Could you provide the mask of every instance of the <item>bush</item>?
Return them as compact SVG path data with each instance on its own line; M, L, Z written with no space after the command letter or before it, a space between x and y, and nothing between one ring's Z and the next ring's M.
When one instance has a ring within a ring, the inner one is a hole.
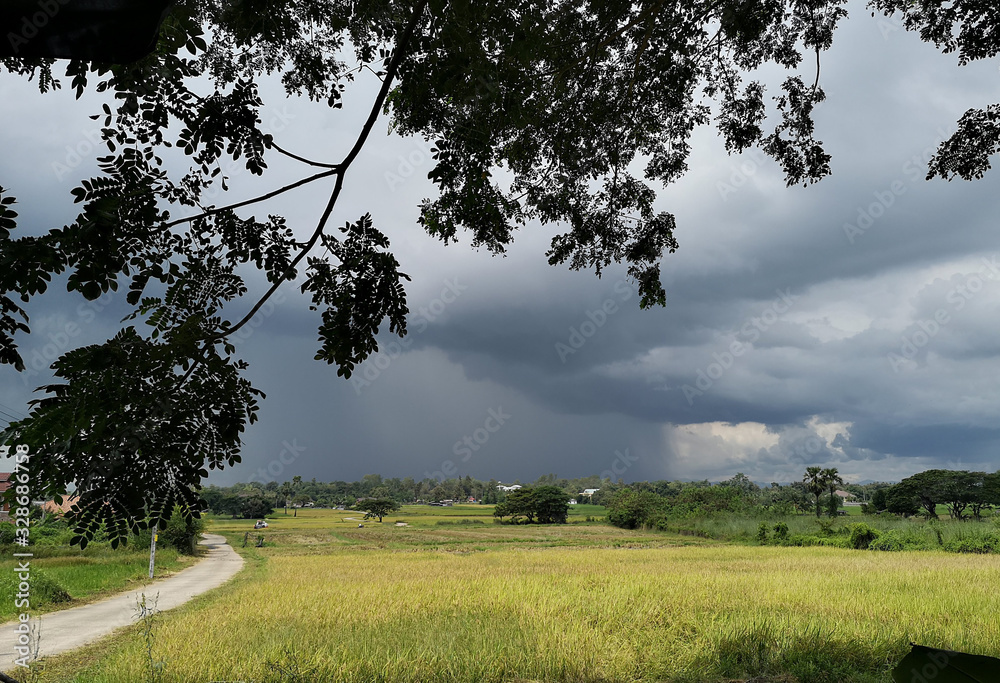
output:
M53 545L57 546L68 545L71 538L75 535L65 522L49 517L44 524L33 523L30 529L30 536L32 544L45 545Z
M944 549L949 552L987 554L996 552L1000 552L1000 535L991 534L983 537L964 538L956 539L948 542L944 545Z
M769 528L766 522L761 522L758 527L758 529L756 538L760 545L766 545L768 541L768 536Z
M0 525L0 544L10 544L14 543L15 537L15 532L16 528L14 524L9 522L2 522Z
M72 596L55 580L41 570L33 567L30 571L30 598L32 607L68 602L72 600ZM8 572L0 581L0 591L6 600L13 600L18 591L20 579L14 572Z
M664 506L664 501L662 497L650 491L635 491L629 488L625 488L616 492L607 505L608 509L608 520L612 525L629 529L633 529L651 525Z
M880 535L869 543L868 549L880 551L902 551L906 547L902 539L898 533L894 531L890 531Z
M836 532L834 528L835 520L825 520L817 519L813 521L820 527L819 533L823 536L831 536Z
M780 522L775 524L773 528L775 540L781 542L787 541L789 533L788 525L784 522Z
M855 549L863 550L869 548L871 543L879 537L880 532L863 522L851 525L850 538L850 546Z
M197 541L204 528L203 520L194 518L186 519L180 507L176 505L165 529L159 532L159 539L164 545L172 547L185 554L194 554ZM149 542L148 536L145 541Z

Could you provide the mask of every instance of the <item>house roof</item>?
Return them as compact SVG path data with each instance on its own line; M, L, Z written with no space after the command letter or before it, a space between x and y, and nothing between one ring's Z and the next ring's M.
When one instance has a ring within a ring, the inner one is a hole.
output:
M0 492L3 492L7 490L11 487L12 483L11 481L12 473L4 472L0 474Z
M76 505L79 500L79 496L64 496L62 505L56 504L54 500L45 501L42 505L42 510L51 513L60 514L68 512Z

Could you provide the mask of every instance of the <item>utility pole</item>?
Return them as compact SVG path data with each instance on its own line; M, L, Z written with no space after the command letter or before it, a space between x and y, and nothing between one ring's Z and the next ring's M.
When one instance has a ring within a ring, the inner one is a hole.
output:
M150 559L149 566L149 578L152 579L154 574L155 556L156 543L158 534L158 530L155 524L151 531Z

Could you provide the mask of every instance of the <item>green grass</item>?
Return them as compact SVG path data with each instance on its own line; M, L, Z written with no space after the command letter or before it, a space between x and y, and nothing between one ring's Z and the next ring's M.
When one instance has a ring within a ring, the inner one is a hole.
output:
M891 515L867 516L825 517L817 519L814 515L804 514L784 517L725 515L668 520L665 530L676 533L689 534L735 543L757 544L758 527L762 522L768 526L769 544L782 544L775 540L774 525L780 522L787 523L789 538L784 544L799 545L828 545L848 547L851 527L862 522L876 529L894 547L900 546L908 550L954 550L964 545L970 547L1000 541L1000 521L956 521L945 518L929 522L921 518L904 519Z
M82 551L77 548L50 546L29 549L43 556L30 558L34 588L29 612L34 615L55 609L61 609L143 585L148 582L149 552L147 548L113 550L105 544L95 544ZM12 554L21 550L9 545L5 551L0 550L0 622L11 620L22 610L15 607L16 579L14 569L17 564ZM157 548L155 578L161 578L193 564L195 558L181 555L173 548ZM70 601L58 600L60 588L70 596ZM56 590L49 590L53 583Z
M552 681L583 683L678 681L883 682L910 642L1000 656L1000 557L926 552L905 555L818 547L754 547L661 532L629 531L587 522L550 527L483 524L436 524L440 521L487 520L483 506L413 507L390 518L358 528L346 511L310 510L273 518L264 548L239 549L251 561L234 582L164 616L156 637L155 657L166 662L164 683L224 681L339 681L447 683ZM146 662L136 630L123 637L50 661L41 680L55 682L132 683L142 680ZM209 527L237 542L252 525L252 521L218 520Z

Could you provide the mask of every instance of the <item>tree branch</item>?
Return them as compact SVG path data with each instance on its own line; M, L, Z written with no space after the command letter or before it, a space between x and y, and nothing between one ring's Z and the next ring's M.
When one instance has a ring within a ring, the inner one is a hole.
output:
M282 148L271 139L270 143L265 143L269 148L273 148L280 153L293 159L312 166L332 169L336 169L337 165L318 162L313 161L287 151Z
M288 271L292 271L302 260L320 239L331 214L342 190L345 173L360 153L378 119L406 51L407 46L426 7L428 0L421 0L412 15L398 42L392 58L387 68L384 80L366 121L355 143L343 161L327 174L336 175L336 183L326 207L315 230L301 251L289 265ZM273 284L246 315L234 326L221 333L209 338L208 342L217 342L233 334L246 325L266 302L285 281L279 280Z
M163 226L165 228L170 228L180 224L190 222L211 216L227 210L231 210L239 208L264 201L304 185L315 181L338 173L337 167L331 165L330 170L319 173L258 197L222 207L211 209L201 214L180 219L168 223Z

